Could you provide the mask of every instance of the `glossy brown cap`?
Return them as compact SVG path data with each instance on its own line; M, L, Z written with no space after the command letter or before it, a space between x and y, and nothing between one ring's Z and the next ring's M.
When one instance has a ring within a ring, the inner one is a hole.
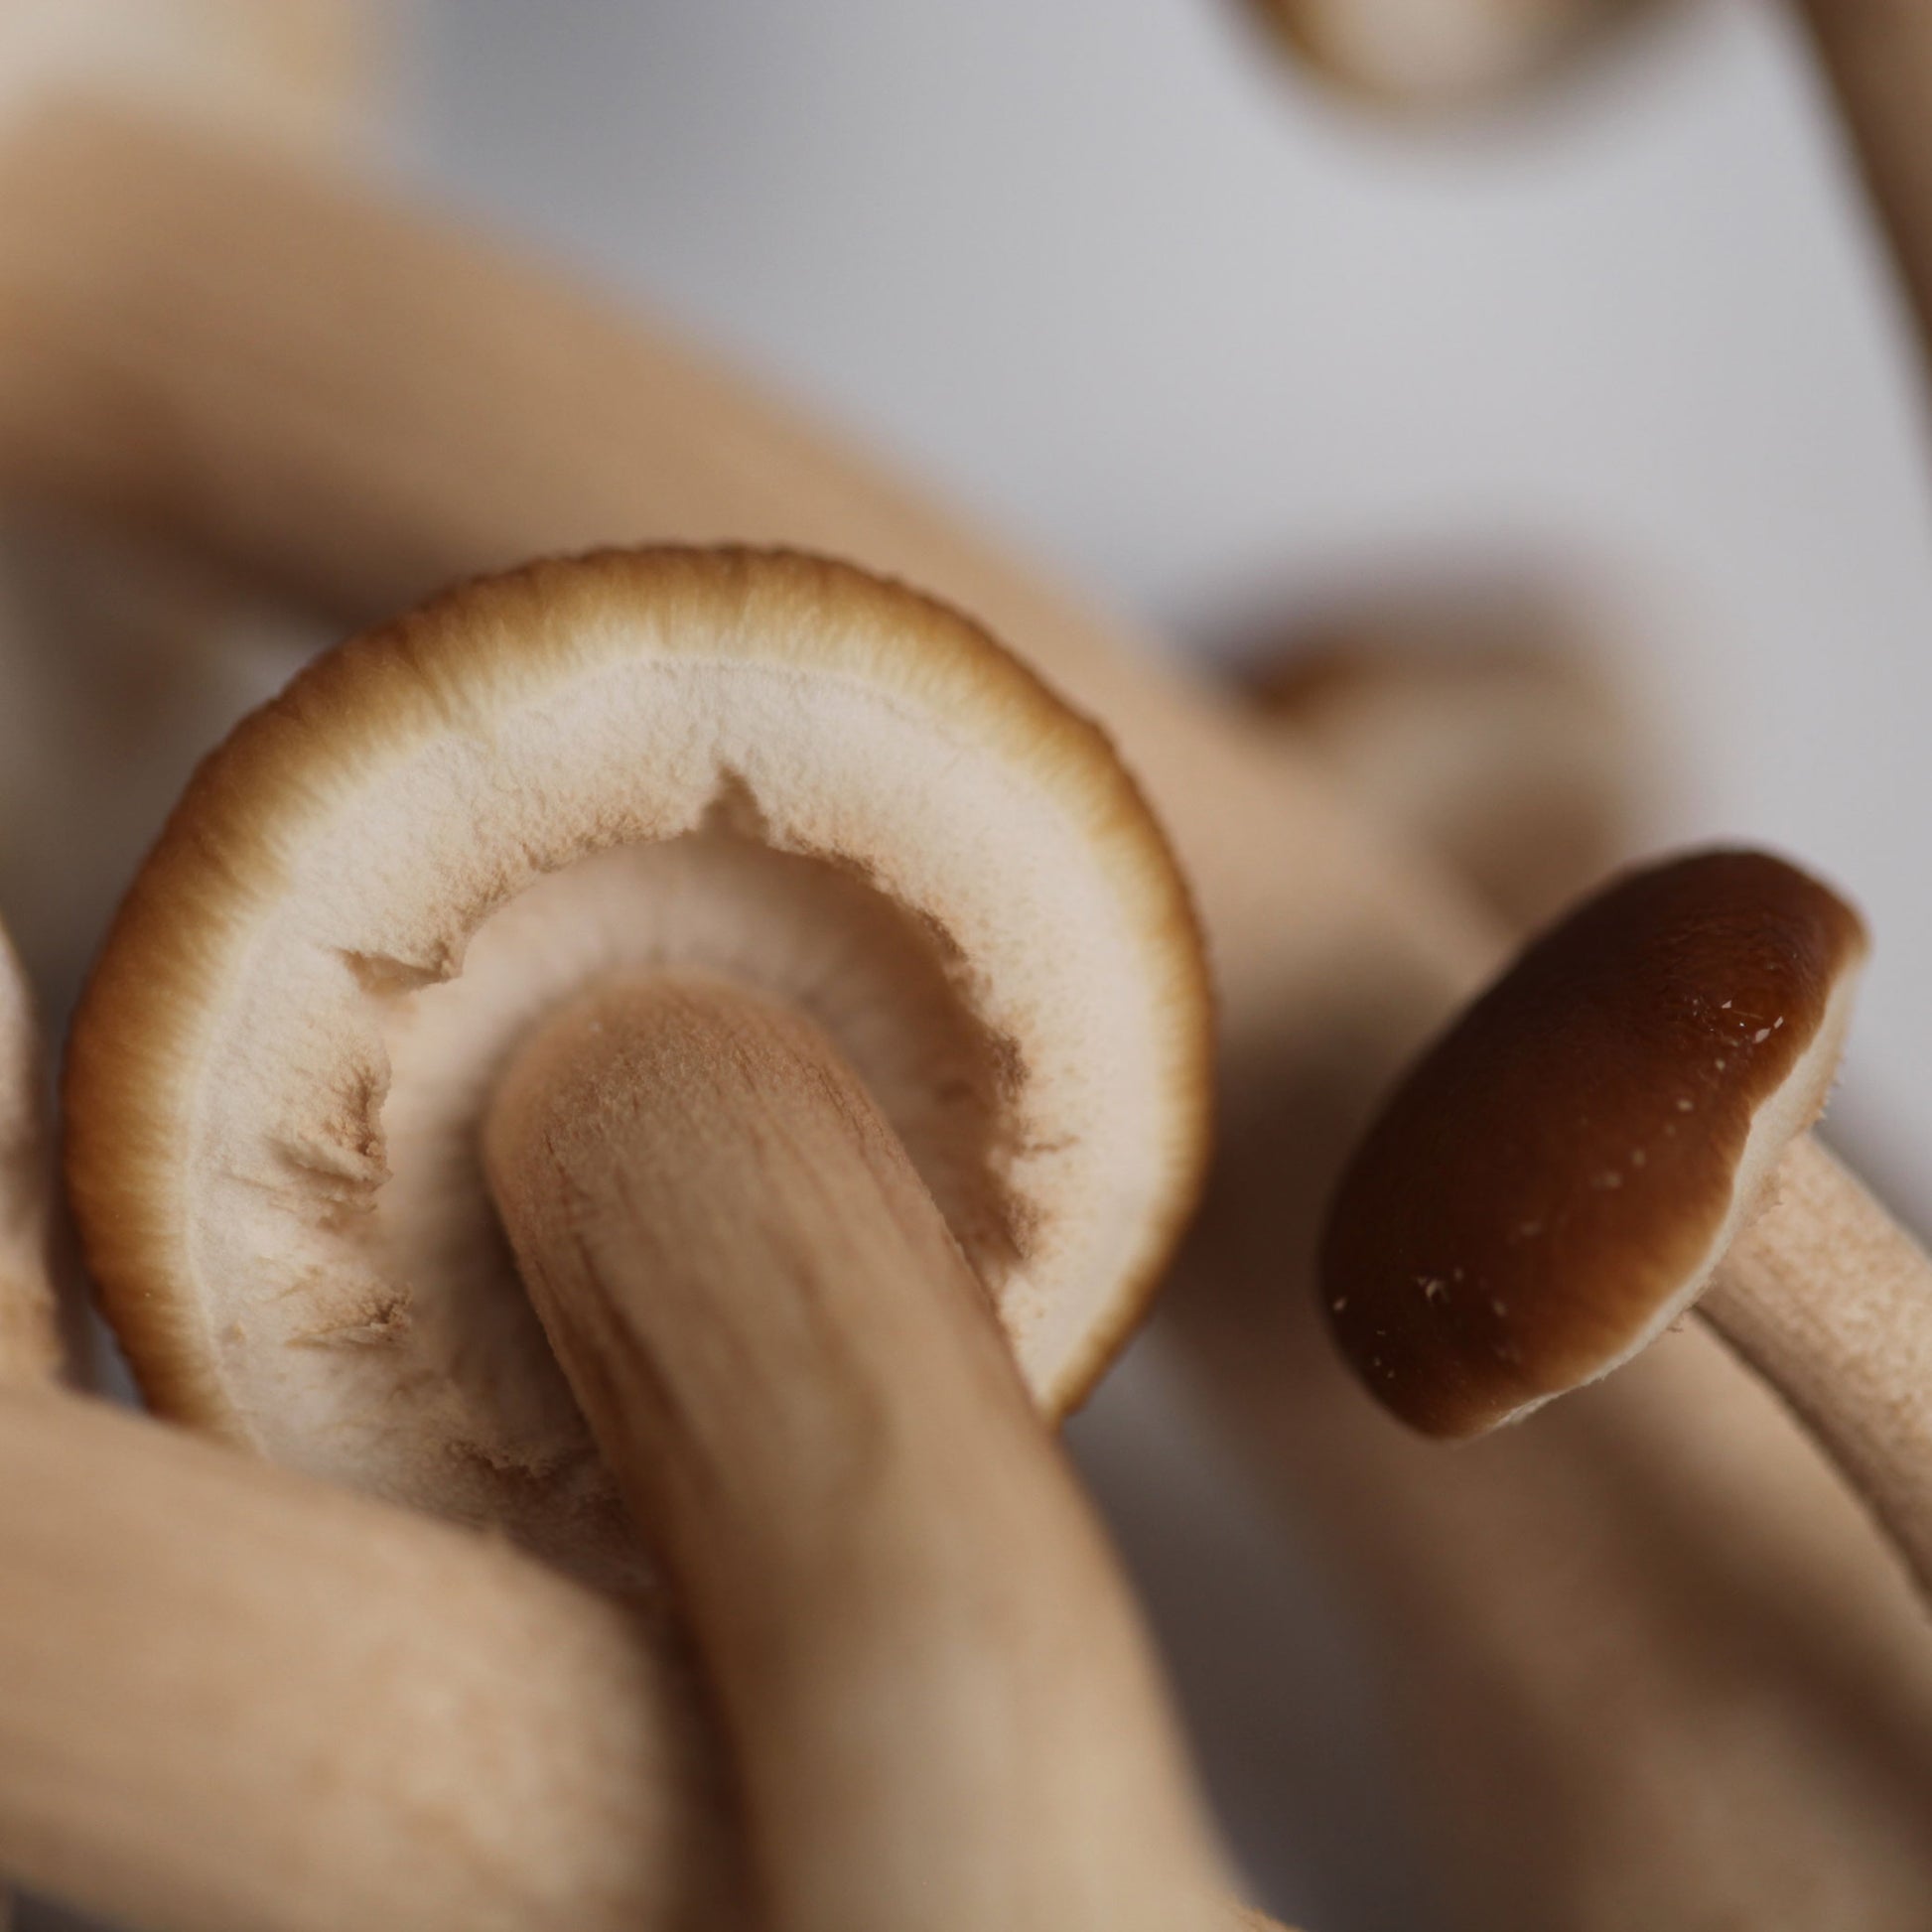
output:
M1340 1181L1322 1238L1319 1272L1323 1311L1344 1355L1380 1402L1430 1435L1476 1435L1617 1367L1689 1308L1759 1197L1785 1146L1817 1117L1834 1074L1866 933L1857 913L1824 885L1777 859L1755 852L1711 850L1623 876L1541 935L1413 1066L1361 1143Z

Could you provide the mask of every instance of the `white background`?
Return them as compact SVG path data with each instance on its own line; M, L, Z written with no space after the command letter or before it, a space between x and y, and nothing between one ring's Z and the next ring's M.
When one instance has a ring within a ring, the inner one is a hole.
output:
M1932 501L1911 345L1794 32L1780 14L1735 0L1672 8L1555 96L1475 127L1422 132L1361 119L1285 73L1226 0L421 0L400 102L407 169L435 191L648 303L926 475L1066 576L1187 644L1253 609L1390 570L1491 556L1559 562L1614 598L1627 671L1651 690L1669 741L1653 823L1659 838L1740 835L1785 846L1854 889L1879 937L1840 1113L1848 1134L1908 1207L1932 1194L1932 914L1922 831L1932 802ZM1173 1421L1145 1362L1087 1425L1084 1448L1154 1581L1241 1846L1280 1903L1336 1931L1428 1923L1380 1790L1345 1648L1324 1618L1318 1581L1253 1534L1226 1474L1159 1449ZM1278 1633L1284 1667L1265 1684L1229 1681L1213 1660ZM1320 1741L1327 1770L1312 1782L1281 1736Z

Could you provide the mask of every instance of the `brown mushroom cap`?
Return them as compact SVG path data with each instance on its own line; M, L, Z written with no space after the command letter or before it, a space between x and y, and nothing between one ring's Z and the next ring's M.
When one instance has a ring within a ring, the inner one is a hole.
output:
M628 1558L619 1505L518 1283L481 1173L477 1132L497 1073L533 1023L605 975L695 966L795 1003L827 1031L891 1119L1000 1311L1030 1385L1050 1411L1076 1401L1130 1328L1190 1201L1203 1160L1210 1025L1193 916L1164 840L1103 737L963 617L849 567L789 554L660 550L552 561L462 588L319 660L204 764L125 902L77 1017L67 1078L69 1173L86 1252L141 1382L156 1405L292 1464L466 1519L497 1522L592 1571Z
M1759 1196L1786 1145L1818 1116L1836 1070L1866 934L1857 914L1824 885L1777 859L1749 851L1707 851L1623 876L1548 931L1414 1064L1362 1141L1339 1182L1321 1242L1319 1277L1324 1312L1343 1353L1379 1400L1413 1426L1441 1437L1476 1435L1616 1368L1691 1306Z

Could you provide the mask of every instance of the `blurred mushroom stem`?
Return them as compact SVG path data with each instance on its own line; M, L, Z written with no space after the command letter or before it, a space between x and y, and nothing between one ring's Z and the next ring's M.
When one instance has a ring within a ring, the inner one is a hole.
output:
M1932 338L1932 15L1905 0L1799 0L1798 15L1808 30L1845 124L1854 155L1924 338Z

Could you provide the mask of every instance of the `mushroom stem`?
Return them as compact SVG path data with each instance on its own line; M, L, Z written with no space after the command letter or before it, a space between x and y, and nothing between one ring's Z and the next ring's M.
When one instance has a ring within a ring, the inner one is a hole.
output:
M1149 1648L1100 1532L1027 1398L976 1282L896 1137L817 1028L788 1010L710 981L660 978L597 989L543 1027L505 1075L484 1131L490 1180L535 1305L632 1509L657 1535L710 1668L747 1788L757 1871L786 1932L1014 1927L1177 1927L1213 1918L1214 1865Z
M1774 1172L1769 1201L1726 1252L1698 1307L1818 1436L1842 1470L1891 1534L1925 1593L1932 1596L1932 1262L1857 1179L1810 1134L1790 1145Z
M347 1925L406 1925L418 1932L714 1932L747 1924L721 1775L679 1655L637 1617L503 1544L288 1473L89 1400L51 1392L0 1401L0 1869L63 1902L155 1932L329 1932Z
M1894 0L1800 0L1799 12L1808 29L1852 140L1859 167L1924 335L1932 338L1932 142L1927 139L1927 102L1932 99L1932 19L1924 8Z
M5 929L0 929L0 1386L43 1384L59 1375L65 1354L50 1250L50 1205L56 1192L47 1150L42 1047L31 995Z

